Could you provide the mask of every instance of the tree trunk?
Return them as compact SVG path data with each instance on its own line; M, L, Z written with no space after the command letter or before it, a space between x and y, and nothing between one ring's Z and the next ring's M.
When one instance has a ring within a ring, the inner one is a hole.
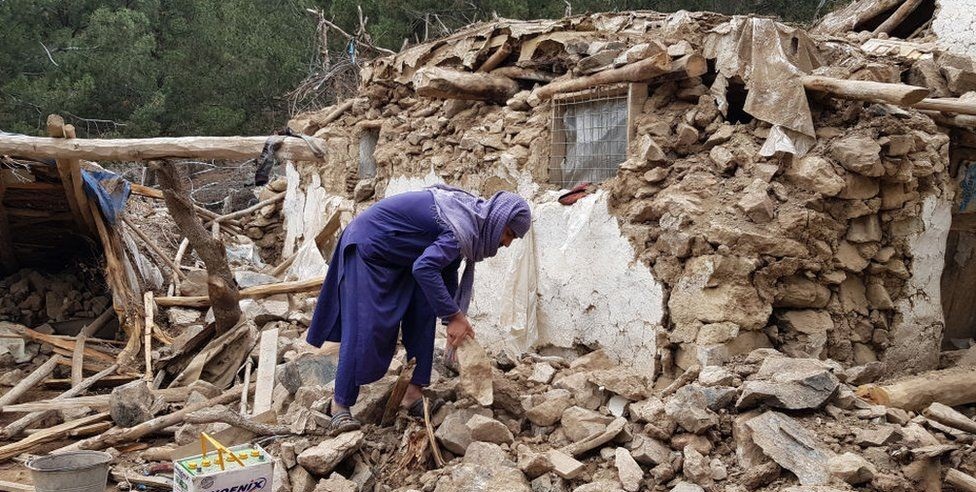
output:
M163 191L168 210L181 231L204 262L208 273L208 291L210 303L213 308L218 336L236 326L242 315L239 305L238 287L228 264L225 247L222 242L212 237L197 217L191 201L183 183L184 177L170 161L151 161L150 168L155 170Z

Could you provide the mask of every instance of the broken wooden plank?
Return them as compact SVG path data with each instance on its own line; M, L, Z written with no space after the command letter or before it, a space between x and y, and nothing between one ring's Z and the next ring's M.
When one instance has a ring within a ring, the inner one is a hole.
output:
M882 23L873 31L873 35L888 34L900 25L911 13L915 11L922 2L922 0L906 0Z
M268 284L241 289L239 293L241 298L258 298L272 295L288 293L305 292L319 289L324 281L324 276L306 280ZM204 308L210 306L210 299L206 296L166 296L156 298L156 304L161 307L182 306Z
M945 481L954 487L958 490L968 492L976 492L976 479L972 476L955 469L950 469L946 474Z
M833 97L844 99L863 101L887 103L903 106L910 106L923 100L932 91L927 88L903 84L895 84L870 81L842 79L820 76L804 76L800 78L805 89L812 91L825 93Z
M77 336L72 354L71 363L71 380L73 386L80 384L83 378L84 351L87 340L115 315L114 308L109 307L98 317L82 329Z
M976 422L950 407L938 402L935 402L930 405L922 412L924 416L941 424L970 433L976 434Z
M547 83L557 79L557 74L540 70L511 66L505 66L494 69L489 73L515 79L526 80Z
M157 246L154 241L147 236L139 227L134 224L123 214L122 220L136 235L142 242L145 246L165 263L173 273L174 276L181 280L185 279L185 274L180 270L179 266L174 263L172 259Z
M74 429L92 424L108 418L109 412L103 412L95 415L69 421L49 428L18 441L4 446L0 446L0 461L6 460L22 453L30 451L39 445L66 437L69 432Z
M78 396L59 400L57 399L42 400L17 404L10 404L0 407L0 413L21 413L40 412L52 410L60 410L84 407L90 407L96 409L107 409L110 404L110 395L100 395Z
M123 428L115 427L103 434L77 442L63 448L63 450L90 449L94 450L101 449L135 441L158 430L183 422L184 418L191 413L206 408L228 404L239 398L242 386L238 385L231 388L219 396L206 401L187 406L180 410L163 416L158 417L129 428Z
M144 339L143 345L145 365L145 370L144 379L147 381L153 381L152 360L152 334L154 327L155 304L153 298L153 291L148 291L144 293L144 306L145 316Z
M261 414L271 409L274 385L275 371L277 364L278 328L262 331L260 342L255 394L253 406L252 415Z
M11 439L23 432L26 428L40 420L50 415L49 411L44 411L40 412L33 412L4 427L0 434L0 438L5 439ZM118 369L118 364L113 364L112 366L86 379L79 385L69 389L54 399L64 399L76 396L84 392L96 382L114 372Z
M976 376L976 368L951 368L935 371L931 371L884 385L865 385L857 388L857 395L877 404L914 411L920 411L935 401L950 406L976 403L976 385L971 384Z
M416 359L410 359L402 368L395 383L394 384L389 397L385 405L384 412L380 420L380 426L387 427L393 423L400 407L404 396L409 385L416 365Z
M268 139L274 137L260 136L244 137L240 136L218 137L172 137L129 139L62 139L13 135L0 136L0 154L30 158L67 159L82 159L98 161L143 161L167 158L188 158L234 160L245 160L259 157ZM311 137L307 137L313 146L318 146L314 150L307 141L297 138L284 138L276 154L279 158L301 161L320 161L324 159L325 141Z
M58 355L54 355L25 378L17 383L12 389L0 397L0 408L13 404L24 394L36 385L53 373L54 369L59 363L62 357Z
M100 389L107 388L113 388L130 382L138 378L128 374L107 376L95 382L91 387ZM55 379L48 379L41 384L45 389L62 390L69 389L74 386L70 378L59 378Z
M530 104L534 97L541 101L549 99L557 93L577 91L603 85L626 82L640 82L649 80L669 72L671 68L671 60L664 49L660 46L660 52L640 61L623 66L619 68L608 70L588 76L556 80L535 90L530 97Z
M212 221L224 222L248 215L267 206L278 202L284 200L286 192L281 192L269 198L247 208L227 214L216 217L205 225L206 228Z
M30 338L36 341L42 342L57 348L67 351L69 356L77 344L73 341L61 339L57 337L38 332L25 326L7 322L0 322L0 326L16 333ZM115 358L110 355L91 348L85 348L83 352L85 356L97 360L109 363L115 362Z
M112 467L110 472L113 480L118 483L129 483L146 488L151 489L174 490L175 481L168 475L160 475L156 476L137 473L127 469L120 469L120 467ZM133 487L136 491L140 488Z

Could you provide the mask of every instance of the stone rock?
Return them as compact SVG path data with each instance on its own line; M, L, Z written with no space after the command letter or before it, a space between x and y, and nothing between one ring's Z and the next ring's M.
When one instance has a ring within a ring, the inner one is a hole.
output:
M372 198L375 192L375 185L372 179L365 179L357 182L354 188L353 197L354 201L359 202L363 202Z
M0 386L7 386L12 387L19 383L25 376L23 371L19 369L12 369L14 370L5 371L0 377Z
M639 142L639 151L638 156L643 162L655 164L666 162L667 158L666 155L654 139L649 135L643 135Z
M492 418L481 415L475 414L467 421L466 426L470 429L471 440L492 443L510 443L514 442L514 437L511 431L502 423Z
M617 366L604 349L598 349L580 357L570 362L570 369L578 371L587 371L611 369Z
M792 165L786 172L786 177L802 188L828 196L835 196L845 188L845 180L837 174L830 162L822 157L814 155L808 155L798 159L794 159Z
M707 399L702 391L678 391L665 403L665 414L675 420L681 427L690 432L700 434L718 424L718 415L709 409Z
M356 403L350 409L354 417L364 423L370 423L377 422L382 419L382 415L385 410L385 406L391 394L396 381L398 377L395 373L383 377L379 380L361 387L359 396Z
M529 380L535 382L542 384L549 384L556 372L556 369L552 367L549 363L542 362L534 365L532 374L529 376Z
M685 481L679 481L674 487L670 489L670 492L705 492L705 490L700 486L696 484Z
M864 243L881 241L883 235L878 215L872 214L854 218L851 222L846 236L849 241L856 243Z
M522 472L513 466L493 466L466 462L451 470L450 474L441 478L437 483L434 492L450 492L474 490L489 492L528 492L532 490Z
M765 223L770 221L775 217L774 204L768 194L768 184L761 179L757 179L744 189L742 198L738 201L737 206L751 219L757 223Z
M245 270L234 271L234 276L239 288L241 289L280 282L280 279L271 275Z
M772 310L768 302L762 299L750 280L750 276L755 267L754 263L744 258L713 255L692 257L686 264L684 272L672 292L668 304L673 321L680 327L689 324L731 322L746 330L764 327Z
M337 361L334 355L316 354L307 352L280 366L276 372L276 380L292 394L296 393L300 387L313 385L326 386L334 380L337 368Z
M289 482L291 487L291 492L313 492L316 486L316 478L304 468L299 466L288 471Z
M829 459L828 464L829 470L831 475L852 485L859 485L871 481L874 477L877 471L873 465L862 457L850 452L834 456Z
M528 453L519 458L517 467L531 480L535 480L534 479L553 470L553 464L547 453Z
M705 456L692 446L688 444L682 451L684 457L683 466L683 473L689 480L703 486L710 486L712 483L711 472L708 461Z
M194 309L175 307L171 307L166 310L166 316L169 323L173 327L192 324L198 322L201 316L201 312Z
M699 133L697 129L685 123L679 123L675 131L676 135L675 140L675 144L677 148L686 149L697 142L699 138Z
M470 444L467 449L463 461L466 463L478 464L492 466L498 465L511 466L516 465L509 460L506 452L499 445L489 442L475 441Z
M627 449L618 446L615 451L615 459L614 463L617 470L619 480L627 492L637 492L639 489L644 476L643 471Z
M867 177L852 173L848 173L845 177L845 188L837 197L849 200L867 200L875 197L879 193L880 187L877 179Z
M872 309L889 310L894 308L894 304L883 284L877 281L871 281L866 287L866 297L869 305Z
M583 440L591 436L602 433L606 430L607 426L613 419L610 417L602 415L594 411L582 408L583 407L573 406L564 411L561 418L561 423L563 431L568 439L575 442Z
M544 401L534 406L525 412L525 416L529 421L538 426L545 427L551 426L561 419L563 412L572 405L572 397L569 391L562 389L556 389L546 393Z
M741 484L748 490L756 490L769 484L778 478L781 473L781 467L775 462L769 461L755 467L749 468L742 474L738 481Z
M765 358L754 380L746 381L741 387L741 395L735 406L740 410L764 404L771 407L795 410L820 408L832 397L839 385L839 381L826 364L816 359L791 358L778 356Z
M721 323L712 323L703 325L699 330L695 341L698 345L703 346L719 344L725 343L734 339L738 336L740 330L738 324L727 322Z
M711 471L711 479L718 481L724 480L728 478L728 472L727 468L721 460L717 458L715 458L710 461L709 467Z
M580 372L554 380L553 385L555 388L569 391L578 406L592 410L599 408L604 402L606 398L605 393L595 384L590 381L589 373L585 372Z
M786 311L780 314L779 318L789 330L796 332L810 335L817 334L823 334L834 329L834 324L830 315L827 311L819 310L796 310L792 311Z
M665 417L664 403L659 397L653 396L640 402L635 402L631 404L629 408L632 419L638 422L656 422Z
M483 408L475 409L461 409L450 412L435 432L435 436L441 444L448 450L457 455L464 455L465 451L472 441L471 430L465 425L474 415L491 416L491 410Z
M320 477L329 476L335 467L357 450L362 444L364 440L364 432L358 431L348 432L324 441L313 447L306 449L299 454L297 460L300 465L311 473Z
M617 482L610 480L601 480L581 485L573 489L572 492L622 492L624 491Z
M860 366L856 366L845 370L845 383L852 385L860 385L874 382L880 378L884 373L883 363L877 362L873 362Z
M626 412L628 403L631 402L625 397L618 395L614 395L607 401L607 408L610 414L615 417L623 417Z
M632 401L636 401L644 399L647 395L648 382L644 376L633 369L625 366L623 366L610 370L598 370L590 373L590 381L597 385L602 387L608 391L623 396Z
M460 376L458 388L461 393L470 397L483 406L491 406L493 402L493 381L490 361L483 347L471 338L467 338L456 350Z
M825 308L830 299L830 289L812 280L799 276L790 276L782 279L777 283L773 306L787 308Z
M153 417L151 410L154 398L147 382L140 379L115 388L111 391L110 402L110 416L116 425L122 427L132 427L149 420Z
M359 488L356 483L345 478L337 473L333 472L330 477L319 481L313 492L358 492Z
M664 463L670 463L671 457L671 450L667 445L660 441L649 436L635 435L633 440L628 445L632 457L639 463L650 466L658 465Z
M897 441L899 436L895 428L890 426L885 426L875 429L854 429L854 440L856 444L862 447L883 446Z
M881 147L874 139L864 135L848 135L832 142L830 149L830 156L846 169L852 172L871 177L882 176L885 171L880 159Z
M848 276L839 286L839 297L842 309L846 312L856 312L864 315L868 315L869 304L866 295L866 290L864 285L860 278L852 276Z
M571 480L577 477L584 470L585 465L567 454L557 450L552 450L546 453L553 466L553 471L560 477L567 480Z
M817 437L789 416L773 411L769 411L747 421L746 425L750 428L754 442L779 465L795 474L802 485L819 485L828 483L830 476L828 469L828 462L833 453L815 438Z
M834 257L836 264L841 268L853 272L861 272L868 266L869 262L868 258L863 258L855 245L848 241L842 241L839 245Z
M720 366L707 366L702 368L697 381L704 386L727 386L732 384L734 380L734 376L730 370Z

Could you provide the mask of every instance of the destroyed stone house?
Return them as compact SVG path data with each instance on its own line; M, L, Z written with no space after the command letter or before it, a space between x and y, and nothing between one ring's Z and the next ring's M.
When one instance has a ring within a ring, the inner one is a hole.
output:
M673 14L635 13L587 15L552 21L502 20L481 24L374 61L363 69L360 96L291 120L292 129L328 142L327 164L288 164L284 250L322 268L332 252L314 247L322 216L341 209L347 218L376 199L443 181L487 196L499 190L517 191L533 203L534 227L529 237L479 268L474 313L481 339L516 354L534 346L599 346L653 376L721 362L760 347L774 347L797 357L829 358L854 366L880 360L891 374L937 367L941 348L965 348L976 333L971 289L955 288L972 282L966 191L973 140L971 117L935 112L928 95L967 98L968 85L952 83L976 75L969 58L926 44L879 54L862 35L814 35L769 19L682 12ZM557 202L562 190L588 183L586 196L568 207Z

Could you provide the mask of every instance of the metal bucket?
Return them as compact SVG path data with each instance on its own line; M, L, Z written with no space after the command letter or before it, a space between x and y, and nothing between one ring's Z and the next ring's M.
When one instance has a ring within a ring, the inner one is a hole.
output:
M109 467L112 458L110 454L98 451L71 451L30 459L25 466L30 470L36 492L104 492L107 486Z

